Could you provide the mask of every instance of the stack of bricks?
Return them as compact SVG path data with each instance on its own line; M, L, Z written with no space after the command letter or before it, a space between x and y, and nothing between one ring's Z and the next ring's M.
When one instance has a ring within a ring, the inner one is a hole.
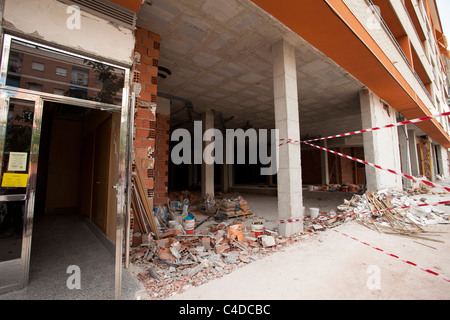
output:
M136 39L135 52L135 62L133 70L133 90L136 95L135 113L134 144L134 159L141 169L141 174L144 179L144 183L151 205L154 203L154 187L155 183L154 178L155 163L156 125L156 118L155 113L156 109L158 70L159 59L160 37L153 33L141 28L137 28L135 34Z

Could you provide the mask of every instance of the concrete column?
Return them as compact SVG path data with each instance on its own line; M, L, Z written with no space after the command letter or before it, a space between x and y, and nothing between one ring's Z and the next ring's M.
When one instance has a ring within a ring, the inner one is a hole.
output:
M444 178L449 178L450 176L448 161L448 152L446 148L440 145L439 145L435 148L437 148L437 160L439 167L440 172L438 173Z
M233 187L235 182L234 169L234 164L227 164L228 168L228 187L231 188Z
M275 126L279 131L279 138L287 138L300 141L299 113L295 51L293 46L283 40L273 45L272 49L274 68L274 95L275 117ZM279 228L280 234L285 237L303 231L303 205L301 172L300 149L300 144L296 143L290 143L284 145L279 148L279 167L277 176L278 182L278 216L280 220L295 219L300 221L289 223L280 223Z
M202 196L205 197L210 196L214 197L214 164L206 164L203 159L201 167L201 180L202 178L201 184ZM206 130L214 128L214 114L210 111L208 111L203 114L202 118L202 122L203 134ZM214 142L212 141L204 141L203 144L203 151L205 147Z
M364 133L363 137L365 160L387 169L391 169L397 172L401 172L401 168L399 147L397 127ZM368 90L361 90L360 96L362 123L363 128L367 128L378 127L396 122L396 118L395 111L389 106L384 104L378 96ZM371 191L388 188L402 189L402 177L370 166L366 166L367 189Z
M401 163L401 168L403 173L410 175L412 175L410 155L409 146L409 138L408 133L406 129L407 128L403 126L398 128L398 133L400 153ZM406 178L403 178L403 184L406 189L412 185L412 181Z
M417 137L414 131L415 130L408 130L409 149L410 159L411 168L411 172L413 176L419 176L420 172L419 161L419 157L417 149Z
M222 193L227 193L229 190L229 165L225 164L221 165L221 189Z
M328 156L328 152L321 152L321 170L322 180L322 184L327 185L329 184L329 171ZM325 140L322 142L322 146L325 148L327 148L327 140Z

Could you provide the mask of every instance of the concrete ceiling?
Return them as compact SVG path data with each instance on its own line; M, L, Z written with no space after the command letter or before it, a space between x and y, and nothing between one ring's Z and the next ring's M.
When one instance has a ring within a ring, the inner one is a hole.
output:
M350 130L362 129L358 93L363 86L336 64L248 0L152 0L152 5L144 4L138 13L137 25L161 35L161 48L159 65L169 69L172 73L166 79L159 78L158 93L168 94L192 101L195 112L201 113L207 110L214 110L226 118L234 116L233 120L226 123L227 128L245 128L248 124L254 128L274 128L272 61L271 45L284 37L296 46L301 137L312 137L346 132ZM172 99L172 123L187 119L187 113L182 109L185 103ZM220 129L220 118L217 117L216 127Z

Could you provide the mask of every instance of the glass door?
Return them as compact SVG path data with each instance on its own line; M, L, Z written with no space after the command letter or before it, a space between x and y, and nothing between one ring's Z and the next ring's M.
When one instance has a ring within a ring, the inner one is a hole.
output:
M35 187L43 102L39 96L4 90L0 90L0 227L0 294L24 287L28 281L29 264L33 218Z

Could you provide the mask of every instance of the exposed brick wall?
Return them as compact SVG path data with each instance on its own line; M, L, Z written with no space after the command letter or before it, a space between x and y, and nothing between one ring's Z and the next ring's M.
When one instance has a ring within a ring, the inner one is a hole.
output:
M169 156L170 114L156 113L156 140L154 176L155 182L155 186L154 205L157 206L166 204L168 199L168 170Z
M133 90L136 94L134 146L134 158L141 168L141 172L151 205L154 205L155 179L154 181L155 156L156 134L156 119L155 112L156 108L157 90L158 63L159 59L160 36L141 28L137 28L135 35L136 39L135 54L135 62L133 70Z

